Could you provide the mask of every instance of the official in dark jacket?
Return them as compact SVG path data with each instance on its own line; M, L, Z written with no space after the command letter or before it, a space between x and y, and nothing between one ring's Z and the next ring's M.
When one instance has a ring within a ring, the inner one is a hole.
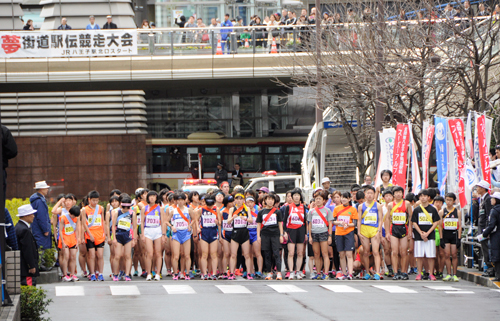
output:
M234 187L234 186L239 185L243 186L244 185L243 178L243 173L240 168L240 164L239 163L235 163L234 165L234 169L231 174L232 175L231 179L232 179L231 185ZM232 184L234 180L236 184Z
M52 246L51 235L51 226L47 203L45 198L48 193L49 187L45 181L35 182L35 187L33 188L37 191L30 198L31 205L36 211L35 219L32 225L32 231L35 238L39 247L41 247L44 249L50 249Z
M112 22L112 17L113 16L109 15L107 17L107 22L103 25L102 29L117 29L117 25L116 24Z
M490 188L490 184L482 179L476 186L477 192L479 195L479 208L478 229L478 233L483 233L483 231L486 227L488 223L488 218L492 207L491 204L491 198L488 192ZM488 241L484 239L481 243L481 247L483 256L483 260L487 267L487 269L483 274L484 277L488 277L493 276L494 272L493 267L490 262L488 246Z
M214 177L217 182L217 185L221 186L220 185L221 183L225 181L228 181L228 172L223 168L223 164L222 163L218 163L215 173Z
M18 152L17 145L9 129L5 126L1 124L2 136L2 162L4 174L3 186L4 188L4 200L6 197L6 183L7 175L6 168L8 167L8 163L9 159L15 158Z
M15 251L19 250L18 246L16 233L12 218L11 217L10 213L5 207L5 222L6 226L5 227L6 241L7 245L11 248L11 250Z
M31 225L35 218L36 209L35 211L31 205L27 204L18 208L18 214L19 220L15 227L17 239L21 256L21 285L36 286L36 277L39 276L38 262L39 258L37 243L31 231Z
M495 192L491 197L491 201L494 205L490 213L488 225L481 235L485 238L489 237L490 261L494 263L495 267L495 272L496 276L495 281L500 281L500 192Z

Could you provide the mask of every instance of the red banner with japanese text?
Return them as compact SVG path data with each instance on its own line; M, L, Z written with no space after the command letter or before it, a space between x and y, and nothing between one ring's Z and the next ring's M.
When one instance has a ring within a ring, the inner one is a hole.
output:
M396 136L394 145L393 160L393 174L392 181L393 185L401 186L401 187L405 188L406 184L407 166L408 164L407 159L407 155L409 144L409 128L407 124L398 124L396 130Z
M449 119L448 122L450 130L451 135L456 149L457 155L457 161L459 176L459 186L458 186L460 205L463 208L467 203L465 192L466 165L465 162L465 153L464 130L464 122L460 119Z
M485 114L477 117L476 123L477 129L479 148L479 153L481 165L482 175L483 179L488 182L491 187L491 172L489 158L489 147L487 146L486 129L486 121Z
M423 127L426 131L424 132L422 144L423 144L422 170L422 189L428 188L429 182L429 162L432 144L433 139L434 135L435 127L434 125L430 125L426 124L428 125Z

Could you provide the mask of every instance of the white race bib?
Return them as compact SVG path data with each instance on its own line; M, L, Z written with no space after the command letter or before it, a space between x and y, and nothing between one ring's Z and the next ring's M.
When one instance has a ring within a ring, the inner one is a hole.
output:
M231 231L233 230L233 226L232 225L227 223L227 220L223 220L223 229L226 231Z
M377 222L377 216L371 213L369 213L365 216L364 220L364 224L367 225L376 224Z
M458 218L445 218L444 221L444 229L447 230L457 230L458 228Z
M242 218L244 217L236 217L234 220L234 228L243 228L247 227L247 221Z
M75 232L73 227L69 224L65 224L64 229L66 235L71 235Z
M347 224L351 223L350 222L350 216L346 216L340 215L342 216L338 216L337 220Z
M321 218L317 217L319 218L313 218L312 221L312 226L318 228L324 227L326 226L324 222Z
M419 223L417 224L422 225L433 225L433 223L429 221L425 213L421 212L419 214L418 220L419 218Z
M187 230L189 225L183 218L179 218L174 220L174 227L178 230Z
M97 215L99 216L96 218L94 223L93 226L102 226L102 222L101 215ZM89 216L88 217L88 224L90 224L91 223L93 219L93 215Z
M215 227L216 225L216 216L212 214L208 215L202 215L202 219L201 217L203 223L202 224L203 227Z
M406 223L406 213L400 213L394 212L392 216L392 224L401 225L407 224Z
M302 225L303 223L300 219L299 215L294 213L291 216L291 224L298 225Z
M273 213L269 219L265 222L264 226L272 225L276 225L277 223L277 218L276 214Z
M120 229L129 231L131 227L131 222L130 218L123 218L119 220L118 223L117 227Z
M150 228L154 228L160 226L160 217L156 215L147 215L145 219L145 223L146 227Z

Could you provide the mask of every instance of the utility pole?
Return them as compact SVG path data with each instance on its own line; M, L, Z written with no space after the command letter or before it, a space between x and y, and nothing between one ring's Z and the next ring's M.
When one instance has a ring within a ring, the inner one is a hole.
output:
M384 118L384 107L380 99L381 93L379 88L377 98L375 105L375 145L376 143L375 149L374 166L376 166L378 166L378 162L381 148L380 137L379 133L382 129L382 125ZM386 27L384 19L385 13L384 4L384 0L378 0L377 9L378 9L377 16L377 20L378 28L381 34L382 34L385 27ZM383 61L383 54L382 50L378 50L378 57L379 61ZM375 167L375 171L378 169Z

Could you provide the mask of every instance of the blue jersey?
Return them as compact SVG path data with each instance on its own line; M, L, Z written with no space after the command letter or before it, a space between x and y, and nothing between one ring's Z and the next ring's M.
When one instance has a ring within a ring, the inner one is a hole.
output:
M364 218L362 218L361 223L362 225L371 226L377 228L378 228L379 224L378 219L378 211L377 202L374 202L373 206L371 207L369 211ZM368 207L365 202L362 205L362 216L363 216L366 211Z

